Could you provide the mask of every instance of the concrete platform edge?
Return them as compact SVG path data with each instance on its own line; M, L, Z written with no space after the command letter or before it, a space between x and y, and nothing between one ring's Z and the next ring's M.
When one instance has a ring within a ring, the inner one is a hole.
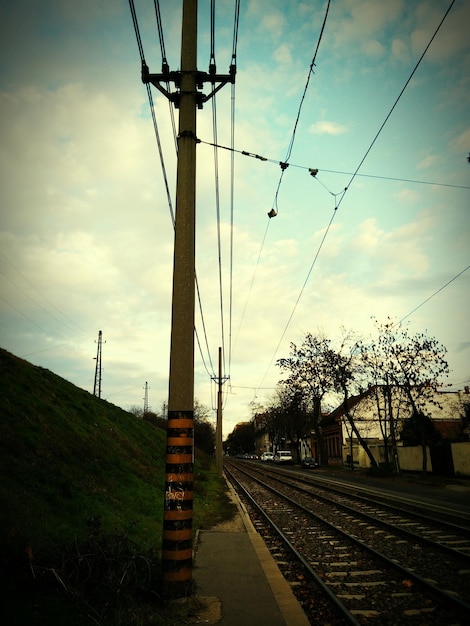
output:
M244 505L240 500L237 494L225 476L227 485L232 497L236 503L242 520L244 525L272 592L287 626L309 626L310 623L290 586L283 576L273 558L262 538L255 528Z

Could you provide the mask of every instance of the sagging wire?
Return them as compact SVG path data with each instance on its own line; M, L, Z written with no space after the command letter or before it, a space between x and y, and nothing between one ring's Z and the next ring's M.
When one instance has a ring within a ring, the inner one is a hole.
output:
M230 145L231 149L230 168L230 247L229 288L229 330L228 363L228 380L230 380L231 372L232 348L232 333L233 311L233 263L234 243L233 239L234 231L234 212L235 190L235 155L233 151L235 144L235 125L236 97L235 82L231 84L231 141ZM240 4L240 0L236 0L235 7L231 65L236 69L236 62L238 35Z
M216 95L212 99L212 129L214 141L213 156L214 166L215 202L216 208L217 238L218 266L219 292L220 317L221 339L223 370L225 373L225 357L226 351L225 336L224 313L223 281L222 272L222 253L221 230L220 198L219 175L219 166L217 142L217 114ZM209 74L214 76L216 72L215 49L215 0L211 0L210 13L210 49ZM215 88L215 79L211 86Z
M159 0L154 0L154 5L157 24L162 61L162 73L165 74L170 71L166 55L165 42L164 44L163 26L160 9L160 4ZM168 102L171 123L176 154L178 150L176 124L173 105L169 100ZM166 82L167 91L170 92L170 86L169 82Z
M284 161L277 162L281 169L281 173L276 190L273 204L270 210L267 214L269 218L263 238L256 266L253 275L247 299L244 308L241 321L237 333L237 338L245 314L249 298L256 274L260 259L264 246L271 218L278 214L278 197L284 174L289 166L288 162L291 155L302 108L308 88L313 69L326 23L330 5L330 0L328 1L322 26L314 54L309 69L306 82L299 106L287 152ZM244 151L240 151L242 155L251 157L263 161L268 161L268 159L260 155ZM233 147L229 148L234 151Z
M428 181L370 174L362 173L355 173L355 177L364 177L399 182L447 187L461 189L470 189L469 185L458 185L447 183L441 183L433 181ZM352 176L353 172L334 170L319 168L292 163L288 167L299 169L307 170L311 176L315 176L319 173L329 173L341 175ZM230 147L218 144L217 148L232 151L238 154L280 166L281 162L276 159L269 158L255 153L244 150L234 149ZM198 139L198 143L213 146L213 143Z
M406 82L380 127L352 176L333 212L322 239L312 262L307 273L307 275L289 318L266 371L261 384L263 383L272 364L276 356L278 350L292 319L301 297L305 289L306 285L330 230L333 222L336 216L340 205L344 199L347 191L354 180L359 170L366 159L401 97L409 84L431 44L456 0L453 0L441 20Z
M398 325L400 325L403 321L409 317L420 308L435 296L442 291L449 285L453 282L468 270L470 269L470 265L469 265L461 271L446 283L438 289L427 298L420 304L414 308L406 315L399 320Z
M175 230L175 216L172 203L165 163L155 111L155 108L149 83L146 83L147 94L158 148L170 215L173 227ZM140 30L133 0L129 0L130 9L141 62L141 65L146 65ZM159 2L155 0L155 8L162 55L162 64L163 68L167 64L164 41ZM195 283L205 340L210 366L214 371L209 348L200 292L197 277L195 273ZM194 327L195 335L204 367L209 375L211 376L206 364L196 327ZM172 104L169 102L175 145L177 151L177 137L176 128Z
M306 81L299 105L290 141L284 161L279 163L281 168L281 172L272 208L268 213L268 217L271 218L278 214L278 196L284 174L289 165L289 160L291 156L302 108L313 72L317 55L325 27L330 5L330 0L328 1L321 29L314 54L309 68Z
M158 148L164 183L166 191L168 204L173 227L175 227L175 218L168 181L162 147L160 137L152 94L149 83L147 83L146 88L153 125ZM133 22L135 34L142 66L146 64L141 36L134 1L129 0L129 5ZM158 27L159 31L162 54L164 54L163 32L162 30L160 14L158 5L158 19L159 23ZM157 2L155 6L157 12Z
M257 271L260 261L261 255L265 242L268 230L269 224L269 220L266 224L265 232L263 237L258 255L257 260L251 281L248 291L241 317L240 321L236 335L234 345L234 349L237 342L240 331L246 312L248 303L254 283Z

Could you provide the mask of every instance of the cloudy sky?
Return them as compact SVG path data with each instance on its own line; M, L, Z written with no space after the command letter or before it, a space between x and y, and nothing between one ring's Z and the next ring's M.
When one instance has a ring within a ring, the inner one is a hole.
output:
M231 202L231 152L219 149L215 178L214 151L214 109L209 101L197 116L197 272L204 324L197 306L196 323L203 355L196 346L195 395L202 404L213 406L218 347L224 342L225 436L239 422L250 418L253 405L267 403L281 374L275 360L288 355L290 342L300 343L308 331L339 338L342 326L365 338L375 331L372 318L404 320L412 332L426 331L447 347L452 389L461 389L470 380L469 292L470 122L470 2L456 0L408 84L409 80L452 0L333 0L310 78L309 74L327 6L321 1L240 0L235 100L229 84L216 95L217 144L231 146L231 102L235 103L233 206ZM140 57L127 0L1 2L0 104L1 108L0 346L93 392L98 330L103 331L102 397L124 408L143 405L145 382L149 382L149 405L158 411L168 394L173 226L145 85L140 80ZM172 207L175 203L176 153L169 104L165 97L151 88ZM228 73L232 51L235 0L216 1L214 50L218 73ZM134 0L145 58L151 72L160 72L162 59L152 0ZM180 69L181 2L160 1L165 51L171 71ZM210 2L199 2L198 70L208 71L211 50ZM266 214L274 207L278 215L270 220ZM280 161L290 163L281 177Z

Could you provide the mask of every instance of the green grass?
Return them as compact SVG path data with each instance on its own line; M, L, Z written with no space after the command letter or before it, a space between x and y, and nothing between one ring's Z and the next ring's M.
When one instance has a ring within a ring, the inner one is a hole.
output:
M47 370L34 366L0 349L0 601L2 621L9 624L69 624L108 624L173 624L174 606L170 612L161 600L160 552L161 548L166 435L163 431L123 410L82 390ZM196 452L194 514L193 529L207 528L233 515L233 506L227 497L225 483L218 476L212 459Z

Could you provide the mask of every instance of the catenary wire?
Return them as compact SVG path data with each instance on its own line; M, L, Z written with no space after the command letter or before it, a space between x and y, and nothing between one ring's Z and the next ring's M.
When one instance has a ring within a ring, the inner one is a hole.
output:
M230 234L229 257L229 314L228 319L229 337L227 346L226 335L224 305L224 287L222 273L221 215L220 210L220 188L217 131L217 101L214 95L212 102L212 121L214 141L213 151L214 163L215 194L217 229L218 263L221 339L224 379L230 378L231 348L231 337L233 302L233 235L234 213L234 156L232 151L230 170ZM215 51L215 2L212 0L210 16L210 50L209 73L215 75L216 68ZM235 7L233 36L232 47L232 55L230 73L236 73L236 60L240 3L236 0ZM230 116L231 124L231 146L234 147L235 119L235 85L232 81L231 94L231 112ZM216 84L212 83L213 89Z
M168 65L167 61L166 52L163 33L163 28L160 9L160 4L159 0L154 0L154 5L157 24L158 33L162 59L162 66L166 66Z
M234 153L231 151L230 166L230 238L229 261L229 325L228 356L228 377L230 377L232 352L232 332L233 310L233 270L234 236L234 209L235 187L235 162ZM235 136L235 85L231 84L231 145L234 146Z
M397 177L377 175L362 173L355 173L355 177L362 177L399 182L446 187L461 189L470 189L469 185L459 185L447 183L443 183L434 181L427 181L412 179ZM279 166L281 162L276 159L268 158L252 152L237 149L219 144L217 148L235 152L235 153ZM298 164L290 163L289 167L308 171L311 176L312 172L323 173L328 173L352 176L354 172L325 169L320 167L316 168ZM212 146L212 143L198 138L199 143Z
M289 161L292 151L303 105L309 85L321 41L325 27L330 5L330 0L328 0L322 25L312 60L310 64L306 81L299 105L293 129L284 161L278 162L281 169L281 173L278 182L272 207L276 216L278 212L278 197L284 174L289 165ZM249 298L254 281L266 238L269 228L270 220L269 218L263 238L256 266L255 267L247 298L242 315L242 322L245 314ZM266 158L250 153L242 152L243 155L252 156L263 161L267 161ZM240 330L241 321L237 333L237 337ZM233 151L233 145L230 149Z
M253 274L245 301L244 306L241 317L238 327L237 332L235 337L234 346L236 345L240 331L245 315L253 286L260 261L261 255L264 245L268 230L269 225L269 221L267 221L265 230L258 255L257 260Z
M470 265L469 265L461 271L446 283L433 293L427 298L417 306L414 308L407 314L399 320L398 324L400 324L414 313L435 296L445 289L449 285L453 282L463 274L469 269L470 269Z
M221 231L220 201L219 178L219 172L218 151L215 147L213 152L214 164L215 199L216 211L217 237L218 278L219 280L219 298L220 320L221 336L222 354L223 368L225 371L225 340L224 317L224 309L223 304L224 300L223 291L222 266L222 254ZM217 116L216 97L214 96L212 100L212 115L213 131L214 137L217 137Z
M235 155L232 150L230 162L230 240L229 293L229 331L228 354L228 379L230 379L231 371L232 349L232 334L233 312L233 270L234 236L234 214L235 192ZM231 69L236 72L237 49L240 7L240 0L235 0L234 23L232 43L232 50ZM231 85L231 140L230 147L233 149L235 145L235 123L236 101L236 86L234 81Z
M129 5L133 22L137 43L141 60L142 62L144 59L144 55L142 42L136 13L134 1L133 0L129 0Z
M217 241L218 275L219 289L219 299L220 321L222 356L223 371L225 372L225 357L226 351L224 317L224 300L222 270L222 253L221 230L220 199L220 187L218 150L216 146L213 149L215 201L216 215ZM216 70L215 49L215 0L211 0L210 11L210 49L209 74L215 75ZM217 144L217 138L218 134L217 125L217 100L215 94L211 100L212 116L212 128L214 143ZM215 89L215 79L212 80L212 89Z
M398 103L421 63L425 55L432 43L445 20L456 0L452 0L449 6L424 50L417 62L405 84L399 94L372 141L358 165L345 189L346 192L352 183L363 164L376 142L383 129L391 116ZM343 195L337 207L338 209L345 196Z
M219 174L218 152L216 147L214 149L214 168L215 190L216 217L217 229L217 241L218 263L219 294L220 320L222 351L222 357L225 371L225 340L224 317L224 310L223 303L224 299L223 292L222 265L221 223L220 210ZM217 137L217 119L216 98L213 96L212 103L212 112L213 132L215 137Z
M173 226L175 225L175 218L168 181L161 141L156 117L155 110L150 84L146 82L146 90L156 139L158 148L163 177L167 196L168 205ZM142 41L137 17L135 9L134 0L129 0L129 4L134 26L134 30L139 51L141 64L145 64L145 59ZM162 64L164 58L166 62L166 59L159 4L158 0L155 4L161 49L162 57Z
M215 0L211 0L210 7L210 65L213 63L215 66Z
M410 75L372 141L358 165L342 194L339 201L335 207L322 239L307 273L307 275L282 333L281 338L278 343L267 368L261 381L260 386L262 385L273 362L276 356L281 343L286 333L307 284L309 278L318 258L334 220L338 212L338 209L343 201L346 194L363 164L373 147L404 92L417 70L430 46L437 34L456 0L452 0L449 6L417 62Z
M278 196L284 174L289 164L289 160L291 156L297 130L303 105L309 85L319 48L321 42L325 27L329 11L330 4L330 0L328 0L322 25L315 50L308 72L306 81L299 105L293 129L284 161L280 163L281 172L274 198L273 207L277 214L278 210Z

